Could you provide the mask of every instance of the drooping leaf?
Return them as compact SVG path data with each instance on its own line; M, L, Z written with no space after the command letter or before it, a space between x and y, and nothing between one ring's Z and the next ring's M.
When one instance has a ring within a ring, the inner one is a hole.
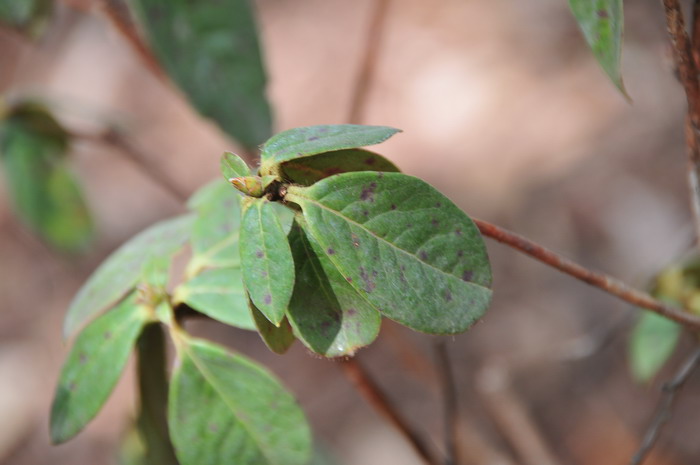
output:
M294 334L287 318L285 317L281 320L280 325L276 326L271 323L254 304L252 301L248 300L250 312L260 335L267 347L274 352L280 354L284 354L291 346L295 340Z
M292 397L270 373L244 357L228 353L223 348L204 341L187 339L178 343L180 360L171 381L169 405L169 426L177 456L182 465L305 465L310 458L311 444L310 431L302 412Z
M224 130L248 148L254 148L268 138L271 132L271 112L265 96L266 77L260 50L252 6L248 0L192 1L187 2L164 0L131 0L143 25L151 47L165 69L186 94L200 113L215 120Z
M134 294L109 312L101 316L84 329L77 338L63 367L57 388L51 412L51 438L54 443L61 443L76 435L95 416L109 396L119 378L134 344L143 326L151 316L146 308L137 304Z
M262 148L260 174L265 175L276 175L277 165L295 159L320 154L326 152L362 147L381 143L400 131L395 128L380 126L346 125L321 125L291 129L277 134L268 140Z
M413 177L397 173L358 172L342 174L324 179L309 187L290 186L285 199L302 207L308 232L347 281L382 314L415 330L437 334L453 334L466 330L486 311L491 299L491 277L490 266L482 238L471 220L449 200L425 182Z
M241 195L229 184L224 181L216 181L202 188L190 199L189 206L197 211L197 217L193 223L191 243L192 241L193 256L188 265L186 275L192 277L206 268L217 268L236 267L240 266L239 239L240 215L240 207Z
M294 287L294 264L286 234L271 203L265 199L255 199L248 197L244 201L240 233L240 247L243 281L253 303L273 324L279 325L284 317Z
M289 239L294 258L296 281L287 316L297 336L309 349L326 357L352 356L359 348L369 345L378 335L381 321L380 313L349 284L317 244L315 250L306 234L296 222L290 234Z
M216 320L232 326L248 330L255 330L256 326L251 317L248 307L247 297L243 287L241 271L239 267L206 269L176 288L173 296L174 302L183 302L198 311Z
M3 0L0 4L0 23L27 33L34 37L38 36L44 31L52 13L52 0Z
M288 179L294 183L308 186L324 178L334 175L348 172L365 171L398 172L400 171L394 164L379 154L360 149L348 149L330 152L303 158L291 160L280 165L280 170L284 179Z
M233 178L249 176L251 174L250 169L246 163L237 155L230 152L225 152L221 159L221 172L224 178L228 181Z
M588 44L591 48L598 62L618 89L628 98L625 90L620 68L623 30L623 0L569 0L569 4L574 16L580 27Z
M5 170L9 189L16 211L23 221L51 245L63 251L76 252L83 250L89 244L94 232L93 224L85 201L77 181L68 168L65 158L69 143L69 136L45 107L31 103L24 103L12 109L9 117L0 127L0 154Z
M184 244L189 237L194 217L190 215L184 215L155 224L134 237L118 249L99 266L79 291L70 306L64 324L64 333L67 337L84 324L113 305L123 296L137 285L142 276L144 265L148 264L153 257L173 256Z
M630 368L635 379L640 382L647 382L653 378L671 356L679 340L682 328L678 323L651 312L643 312L632 333L629 349L630 359Z

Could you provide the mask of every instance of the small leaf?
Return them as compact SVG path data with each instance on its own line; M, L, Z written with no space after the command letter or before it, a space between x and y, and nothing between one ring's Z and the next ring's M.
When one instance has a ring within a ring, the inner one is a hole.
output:
M252 319L248 308L247 299L243 286L241 269L237 267L207 269L176 288L173 298L175 302L183 302L198 311L216 320L232 326L248 330L255 330L256 326Z
M395 128L380 126L346 125L320 125L293 129L282 132L269 139L262 148L260 174L265 175L276 175L276 167L280 164L296 158L306 157L332 151L362 147L381 143L400 131Z
M630 342L629 350L631 369L634 378L640 382L647 382L653 378L671 356L679 341L681 326L677 323L652 312L644 311L633 330Z
M283 318L279 326L273 325L257 308L250 299L248 301L251 315L257 327L257 329L263 341L269 349L278 354L284 354L292 345L295 339L292 329L286 317Z
M290 243L294 257L296 281L287 316L297 336L309 349L326 357L352 356L359 348L369 345L378 335L381 321L380 315L365 298L358 293L344 278L317 244L312 245L308 237L299 225L295 223L290 234Z
M246 198L243 207L240 235L240 246L243 281L253 303L273 324L279 325L283 318L293 290L294 280L294 265L290 248L285 232L271 203L265 199Z
M311 448L310 431L302 412L292 397L270 373L244 357L227 353L223 348L201 340L181 339L178 343L180 360L171 380L169 404L169 426L177 456L182 465L212 465L225 464L248 465L304 465L310 460Z
M246 163L237 155L230 152L225 152L221 159L221 172L225 179L228 181L234 178L248 176L251 174L250 169Z
M399 172L400 170L391 162L379 154L360 149L346 149L332 152L328 152L313 156L289 161L281 164L280 169L283 178L289 180L294 183L308 186L320 180L333 175L349 172L364 171Z
M423 181L400 173L359 172L340 174L320 181L310 187L289 186L286 200L298 204L302 209L309 233L348 282L382 314L415 330L436 334L453 334L467 330L487 310L491 296L491 277L490 266L482 238L471 220L449 200Z
M97 269L79 291L70 306L64 324L64 335L68 336L97 315L111 307L123 296L136 286L143 275L143 267L155 257L172 256L180 250L189 237L194 218L193 215L185 215L158 223L134 237L109 256Z
M618 89L629 99L624 87L620 69L623 29L623 0L569 0L569 4L574 16L583 32L585 38L599 63Z
M224 130L248 148L255 148L270 136L271 130L271 112L265 96L266 78L258 41L254 14L249 0L234 0L177 2L158 0L132 0L133 5L149 39L153 51L169 74L183 90L200 113L215 120Z
M133 294L111 311L103 315L86 327L76 340L61 373L51 412L51 438L54 443L61 443L75 436L95 416L109 396L125 366L133 346L142 328L149 319L149 313L146 308L138 305Z

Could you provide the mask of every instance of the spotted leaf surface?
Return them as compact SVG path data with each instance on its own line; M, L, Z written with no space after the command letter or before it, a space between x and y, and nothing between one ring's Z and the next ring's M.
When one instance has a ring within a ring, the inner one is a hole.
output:
M309 187L290 186L286 199L299 205L302 209L309 233L347 281L382 314L415 330L437 334L459 333L469 328L487 309L491 296L491 275L489 262L481 236L471 220L449 200L420 179L398 173L359 172L342 174L322 180Z
M400 130L394 128L381 126L347 125L321 125L293 129L282 132L269 139L262 148L261 155L261 167L260 171L262 175L276 174L277 165L290 160L315 155L326 152L362 147L382 143Z
M278 326L284 317L294 286L294 265L288 241L275 209L270 202L265 199L245 198L240 233L240 253L243 276L243 281L252 301L271 323Z
M295 223L289 236L290 243L294 257L296 281L287 315L296 335L310 350L327 357L351 356L360 348L369 344L378 336L381 320L379 312L359 293L346 280L327 256L328 250L324 252L317 243L312 244L313 237L308 237L299 224ZM298 220L303 223L303 217Z
M145 265L153 266L153 258L172 256L180 250L189 237L194 217L190 215L185 215L158 223L134 237L114 252L97 269L79 291L70 306L64 324L64 334L68 336L99 314L112 306L123 296L136 286L143 277L143 269ZM163 262L169 265L167 260ZM155 272L151 268L150 273Z
M281 354L285 353L291 346L295 340L294 334L287 318L283 318L278 326L271 323L249 299L250 313L254 321L258 331L263 341L269 349L276 353Z
M169 428L177 456L182 465L216 465L225 464L248 465L304 465L309 461L311 450L310 431L302 412L290 393L267 371L242 356L231 354L219 346L204 341L187 339L178 342L179 362L174 372L170 387L169 406Z
M334 175L348 172L365 171L400 172L400 170L391 162L382 156L367 150L357 149L348 149L324 153L304 158L291 160L282 164L280 168L283 178L289 180L294 183L308 186L324 178Z
M52 406L50 426L52 442L61 443L71 438L83 429L89 421L93 419L109 396L120 376L141 330L150 318L148 310L136 303L133 294L112 310L97 319L83 330L77 338L63 367Z
M623 17L623 0L569 0L570 7L587 41L600 65L622 93L626 95L620 68L624 18Z

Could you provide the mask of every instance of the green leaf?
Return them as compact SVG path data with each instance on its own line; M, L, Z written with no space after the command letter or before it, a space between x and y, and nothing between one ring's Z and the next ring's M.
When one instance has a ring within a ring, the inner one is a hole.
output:
M291 129L277 134L268 140L262 148L260 174L265 175L276 175L276 165L298 158L306 157L332 151L362 147L381 143L400 131L394 128L381 126L343 125L322 125Z
M273 324L279 326L283 318L293 291L294 281L294 264L286 234L271 203L265 199L254 199L249 197L245 199L240 232L240 246L243 281L253 303Z
M649 311L644 311L637 323L632 333L629 346L630 366L633 376L638 382L647 382L654 377L673 353L679 341L682 328L679 324L666 318Z
M169 406L169 426L177 456L182 465L216 465L225 464L248 465L305 465L310 458L311 446L310 431L302 412L292 397L270 373L244 357L227 353L223 348L201 340L180 339L178 343L180 360L171 382Z
M189 237L194 218L193 215L185 215L158 223L134 237L109 256L97 269L79 291L70 306L64 324L64 334L68 336L97 315L111 307L123 296L136 286L142 278L144 267L155 257L173 256L184 244Z
M237 267L230 267L204 270L193 278L177 287L173 297L175 303L183 302L198 311L216 320L232 326L248 330L255 330L256 326L251 317L248 307L247 298L243 287L241 270Z
M225 152L221 159L221 172L225 179L228 181L233 178L249 176L251 174L250 169L246 163L238 156L230 152Z
M143 25L151 47L165 69L186 94L200 113L215 120L224 130L248 148L255 148L271 135L271 112L265 96L266 76L261 56L253 10L248 0L193 1L150 0L131 0Z
M11 110L10 117L0 126L0 153L7 177L8 186L16 211L26 224L34 230L46 241L54 247L67 252L76 252L84 250L91 240L94 232L93 224L81 190L73 175L69 170L65 158L70 140L66 132L46 109L36 104L26 103Z
M0 4L0 22L9 26L28 33L34 37L39 36L45 29L50 19L53 5L51 0L3 0Z
M295 340L294 334L287 318L283 318L279 326L273 325L254 304L251 300L248 300L250 312L260 335L267 347L274 352L280 354L284 354L291 346Z
M436 334L452 334L464 331L486 312L491 296L491 277L490 266L482 238L471 220L449 200L429 185L419 179L398 173L359 172L342 174L324 179L309 187L290 186L285 199L301 206L307 225L307 230L345 279L382 314L415 330Z
M585 38L592 50L598 62L613 82L624 95L629 98L625 90L620 68L623 31L623 0L569 0L569 4L574 16L583 32Z
M359 348L369 345L377 336L380 328L381 318L376 309L350 285L316 243L312 246L310 239L296 222L290 234L290 243L294 257L296 278L294 290L287 315L297 337L311 350L326 357L352 356Z
M192 208L197 210L197 217L193 225L191 238L193 255L187 267L186 273L188 277L194 276L207 268L215 268L236 267L240 266L239 239L240 215L240 207L241 195L229 184L223 181L216 181L201 189L191 198L188 204Z
M135 295L132 295L111 311L103 315L86 327L76 340L61 373L52 407L50 427L52 442L61 443L75 436L95 416L109 396L122 372L137 338L143 327L150 317L148 310L136 303Z
M328 152L313 156L289 161L281 164L280 169L283 178L289 180L294 183L308 186L324 178L334 175L348 172L365 171L398 172L400 171L394 164L379 154L360 149L346 149L332 152Z

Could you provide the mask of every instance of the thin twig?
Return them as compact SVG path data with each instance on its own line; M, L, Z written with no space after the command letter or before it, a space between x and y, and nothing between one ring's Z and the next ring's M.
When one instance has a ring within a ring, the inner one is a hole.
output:
M363 55L361 60L360 67L351 96L351 102L347 120L352 124L360 124L368 99L368 95L372 76L373 76L382 42L390 0L377 0L370 25L368 31Z
M630 465L641 465L655 444L664 426L671 418L673 406L676 396L700 362L700 347L694 349L690 355L684 362L671 380L664 384L662 388L662 396L653 419L646 432L642 443L630 462Z
M346 377L350 380L359 393L371 404L374 409L380 413L393 424L396 428L408 441L413 447L416 453L422 458L425 463L432 465L437 465L440 463L433 458L426 445L420 435L416 433L400 415L392 405L387 397L359 363L356 359L350 358L339 363Z
M670 306L658 300L646 293L628 285L617 279L602 273L597 273L559 255L517 234L482 220L474 219L475 223L483 235L514 248L541 262L617 297L636 306L645 308L694 330L700 330L700 317L687 312L680 308Z
M450 363L449 351L445 340L441 339L435 344L436 362L440 375L442 391L443 409L443 420L444 424L443 431L445 438L445 448L446 452L445 465L457 465L457 438L459 415L457 401L457 392L453 372Z

